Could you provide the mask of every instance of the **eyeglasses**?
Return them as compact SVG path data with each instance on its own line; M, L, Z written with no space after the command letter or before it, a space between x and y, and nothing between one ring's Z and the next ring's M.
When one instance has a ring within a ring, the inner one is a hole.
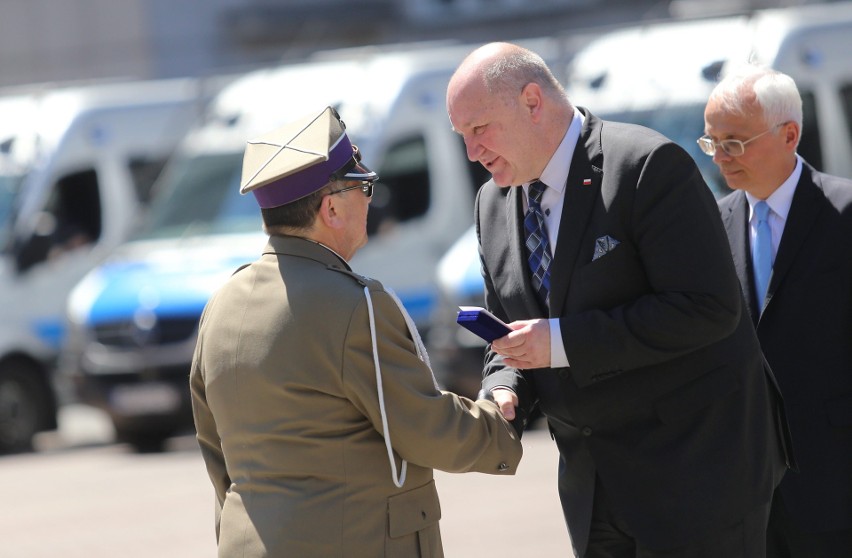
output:
M725 139L717 142L705 135L697 140L698 145L702 151L709 156L714 156L716 152L717 147L721 148L723 152L732 157L738 157L743 155L745 151L745 146L751 142L767 134L777 128L788 122L782 122L771 127L762 133L747 140L743 141L735 139Z
M367 198L371 198L373 194L373 181L363 181L359 184L354 186L350 186L345 188L331 192L327 195L332 195L337 194L351 190L360 189Z

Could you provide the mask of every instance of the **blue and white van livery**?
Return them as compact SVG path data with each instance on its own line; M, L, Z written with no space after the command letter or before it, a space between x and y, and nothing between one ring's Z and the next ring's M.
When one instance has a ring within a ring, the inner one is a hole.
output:
M55 363L65 337L65 308L67 295L76 282L103 259L110 250L125 240L148 202L151 186L166 160L198 115L199 87L195 79L170 80L56 87L40 86L34 90L0 98L0 332L0 453L28 449L37 432L57 428L57 408L64 394L53 381Z

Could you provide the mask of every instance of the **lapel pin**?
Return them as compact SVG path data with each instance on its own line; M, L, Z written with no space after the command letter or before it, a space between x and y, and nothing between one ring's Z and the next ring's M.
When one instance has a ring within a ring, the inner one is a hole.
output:
M591 185L591 181L592 182L590 178L585 178L587 179L583 179L583 184L584 186L588 186Z

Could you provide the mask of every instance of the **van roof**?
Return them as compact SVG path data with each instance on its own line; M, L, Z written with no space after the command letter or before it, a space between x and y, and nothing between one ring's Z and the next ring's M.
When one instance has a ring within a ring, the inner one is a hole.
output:
M325 106L335 106L350 130L357 130L357 135L369 135L372 126L379 126L413 76L449 75L477 45L443 41L386 47L362 47L318 52L307 60L253 71L242 76L223 88L211 104L202 122L188 136L182 148L188 152L242 149L246 140ZM544 38L518 41L544 55L556 51L557 39ZM435 99L422 99L423 102L435 102Z
M325 105L347 104L373 108L374 113L390 105L412 74L433 71L451 71L473 47L460 45L425 48L421 50L347 49L319 53L308 61L284 64L276 67L251 72L224 88L211 107L210 118L236 125L242 138L268 131L269 122L286 122ZM343 120L354 117L341 109Z
M791 65L805 66L820 63L819 52L806 52L794 40L805 35L814 36L814 31L852 25L852 3L845 3L762 10L751 14L644 24L612 31L591 42L576 55L569 68L568 92L577 103L582 105L585 97L594 98L594 109L602 112L630 109L653 109L655 105L705 101L719 74L727 64L751 61L789 71Z
M0 137L5 141L15 136L38 137L43 147L53 145L75 119L88 112L117 109L133 106L191 102L198 98L200 89L197 80L190 78L126 82L67 87L55 89L33 90L28 93L0 97Z

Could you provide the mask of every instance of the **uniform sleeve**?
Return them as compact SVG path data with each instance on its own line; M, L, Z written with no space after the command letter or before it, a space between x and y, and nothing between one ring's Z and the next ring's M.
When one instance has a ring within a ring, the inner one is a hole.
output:
M206 313L206 307L201 318L201 323L199 336L192 362L190 374L190 387L193 416L197 434L197 438L208 475L214 487L215 495L215 528L217 540L219 536L220 517L226 493L231 483L226 467L220 440L214 418L206 399L205 377L203 369L203 337L201 333Z
M515 431L502 417L496 405L488 401L473 401L455 394L437 390L429 367L417 356L415 344L409 334L404 318L396 304L386 292L379 290L371 293L386 415L393 449L400 457L418 465L451 472L478 472L494 474L514 474L522 454L522 447ZM384 433L379 401L366 297L352 314L347 336L344 361L344 388L349 398L369 419L380 434Z

